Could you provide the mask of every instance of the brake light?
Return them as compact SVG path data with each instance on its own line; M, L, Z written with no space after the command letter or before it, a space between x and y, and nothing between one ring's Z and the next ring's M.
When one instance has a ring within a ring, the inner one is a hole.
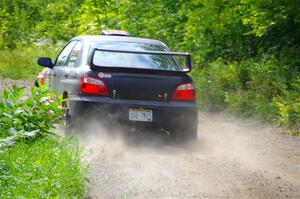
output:
M85 75L81 77L80 82L80 91L85 94L99 95L103 96L107 96L109 95L107 86L106 85L102 80L94 77L92 77L88 75Z
M174 100L195 100L196 98L196 94L194 85L191 83L186 83L178 86L173 93L172 98Z
M46 68L44 69L39 73L38 78L39 81L42 85L45 84L46 78L48 71L48 69Z

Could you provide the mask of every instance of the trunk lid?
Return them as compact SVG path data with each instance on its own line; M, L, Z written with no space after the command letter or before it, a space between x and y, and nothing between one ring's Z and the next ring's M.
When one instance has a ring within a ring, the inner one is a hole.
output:
M107 85L111 98L116 99L142 100L159 101L169 101L169 100L177 86L185 82L191 82L190 78L186 74L176 75L150 74L142 73L119 72L101 72L97 74L105 83Z

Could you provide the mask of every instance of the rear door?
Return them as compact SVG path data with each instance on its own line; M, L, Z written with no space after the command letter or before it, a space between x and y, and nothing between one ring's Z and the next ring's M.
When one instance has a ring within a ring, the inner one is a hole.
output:
M62 94L62 93L64 89L63 86L65 86L61 84L61 81L64 79L65 71L64 71L67 65L70 54L75 45L76 45L77 41L72 41L67 44L58 56L56 60L55 66L53 68L50 72L49 74L49 78L50 82L49 83L56 93Z
M60 84L60 88L58 90L62 89L61 92L62 93L66 91L68 95L72 95L79 92L78 91L79 80L78 67L79 67L81 63L83 41L78 41L77 42L71 51L61 73L62 76L59 83Z

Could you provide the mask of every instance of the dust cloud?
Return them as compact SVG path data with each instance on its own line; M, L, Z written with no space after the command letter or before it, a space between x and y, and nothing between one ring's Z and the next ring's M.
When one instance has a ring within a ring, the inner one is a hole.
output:
M87 149L87 159L91 166L88 198L300 198L300 139L282 134L280 130L248 119L244 120L234 118L225 114L219 114L199 113L199 119L198 140L192 143L182 144L174 142L166 132L141 128L128 127L115 123L104 124L95 120L84 127L84 131L80 131L75 135Z

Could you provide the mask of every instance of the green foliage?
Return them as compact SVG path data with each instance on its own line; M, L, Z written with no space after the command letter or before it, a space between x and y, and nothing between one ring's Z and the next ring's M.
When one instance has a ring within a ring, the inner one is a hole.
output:
M57 45L53 46L44 46L40 47L36 46L30 46L14 49L0 50L0 78L21 79L29 79L33 80L42 69L41 67L37 65L37 61L38 57L47 56L54 58L61 48L63 46Z
M290 74L289 70L281 60L279 61L273 56L266 55L263 60L259 59L252 59L235 62L226 63L221 59L211 63L202 69L195 70L192 74L196 82L200 104L213 110L219 110L228 109L243 116L255 115L266 121L275 121L279 125L285 126L287 130L295 134L299 133L299 124L300 120L299 109L300 86L299 77L299 73Z
M21 98L25 88L19 88L14 85L13 84L12 88L8 88L4 89L0 103L0 138L6 138L0 140L1 145L11 145L15 142L21 140L25 138L36 138L43 137L50 133L54 128L54 124L60 123L59 117L62 115L63 109L61 105L63 101L62 96L59 96L49 93L49 90L46 86L42 85L39 88L35 87L31 87L31 97Z
M0 3L0 49L9 48L15 48L34 43L34 42L50 38L54 43L59 40L65 39L66 40L75 35L75 31L74 27L79 26L74 19L76 18L81 0L70 0L64 1L54 0L45 0L41 1L35 0L2 0Z
M210 110L219 110L225 108L224 104L223 104L230 91L234 90L238 90L240 86L238 80L237 82L238 76L236 64L237 63L233 63L229 65L224 64L222 58L214 62L210 63L207 67L199 72L200 69L193 71L192 75L195 81L196 85L198 89L198 97L200 100L201 105L207 105Z
M299 76L292 85L294 91L290 92L286 92L283 96L278 96L273 99L273 103L276 105L278 113L277 124L283 126L285 126L287 131L288 131L295 135L299 135L300 133L299 128L300 130L300 94L299 96L300 90L300 79Z
M34 142L19 142L13 146L0 151L0 198L81 198L85 192L86 184L87 167L82 160L82 151L77 143L74 139L64 138L60 139L56 137L48 137L37 140Z
M0 198L63 198L80 197L85 193L87 167L82 160L82 151L75 140L67 138L60 138L52 133L55 124L60 123L59 117L61 116L63 110L61 104L63 101L62 96L51 94L46 86L40 85L39 89L34 86L31 90L31 97L21 96L26 88L13 86L10 88L5 88L0 99L0 161Z

